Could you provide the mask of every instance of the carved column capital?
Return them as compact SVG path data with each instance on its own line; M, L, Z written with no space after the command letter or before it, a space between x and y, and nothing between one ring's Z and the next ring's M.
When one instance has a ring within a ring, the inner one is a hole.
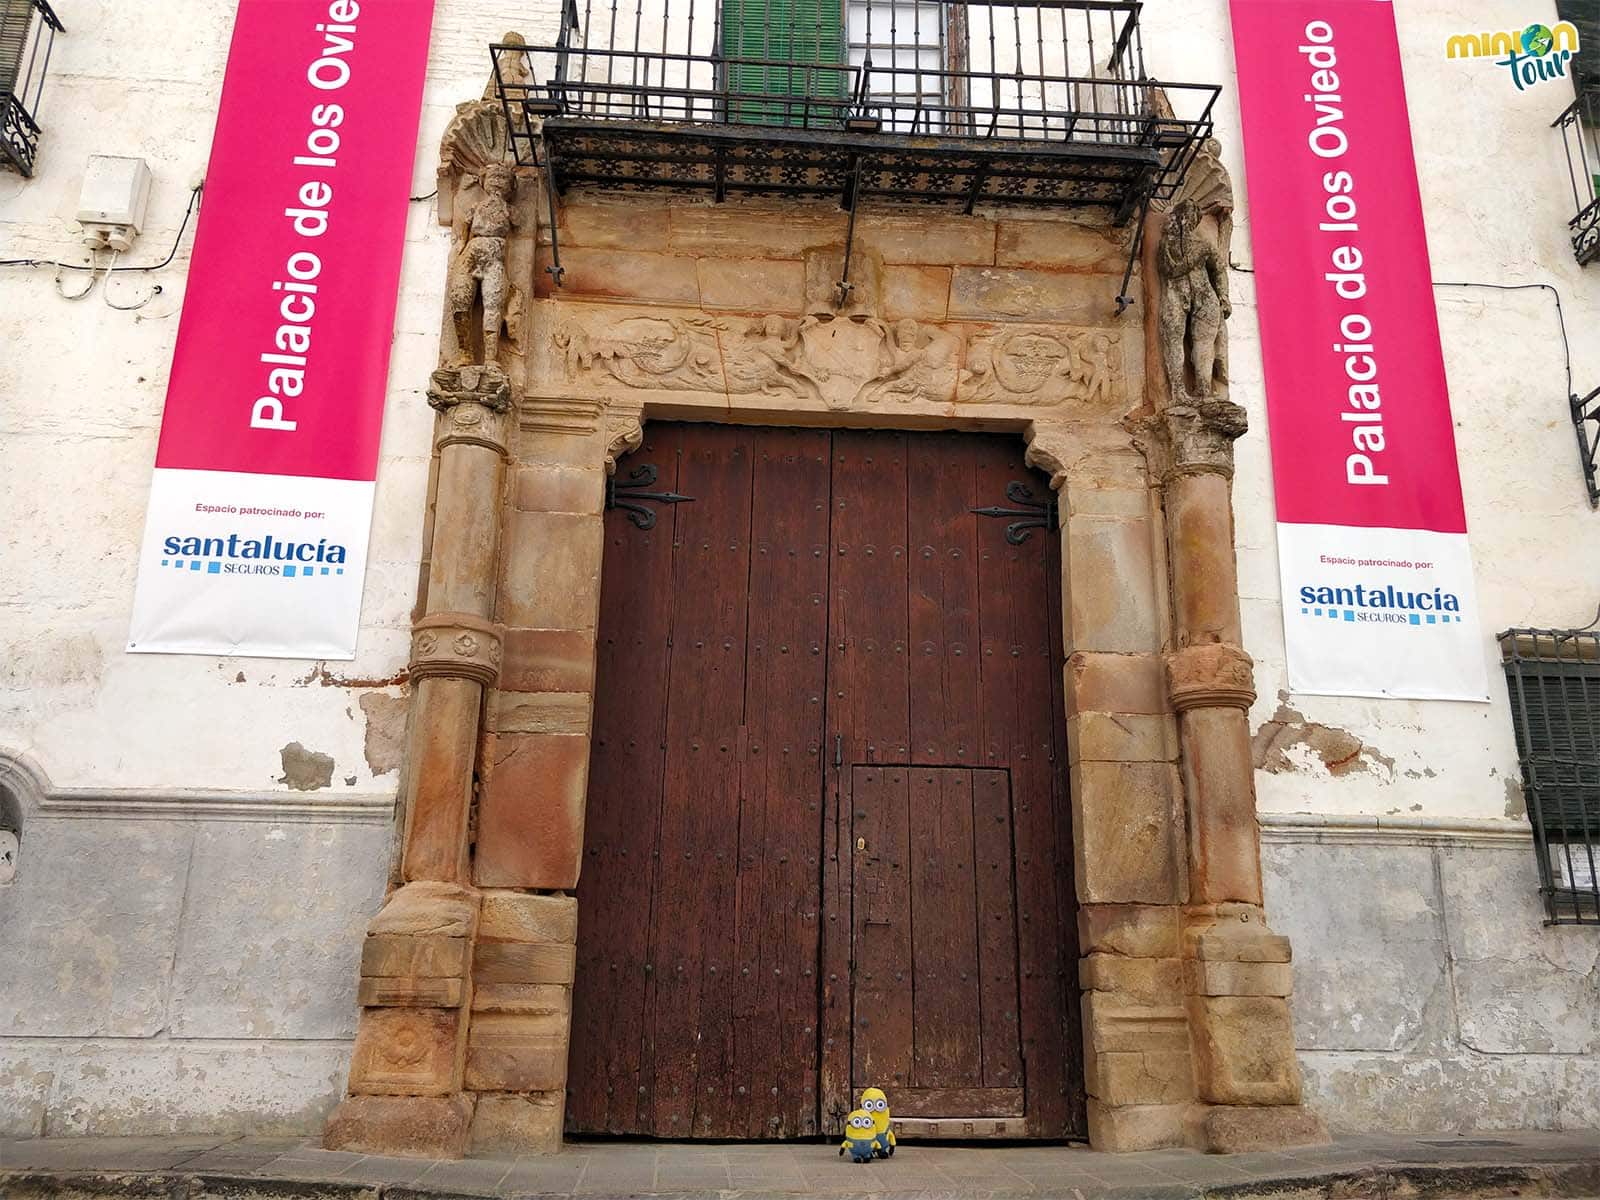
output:
M1233 473L1233 442L1248 430L1248 420L1243 407L1229 400L1215 398L1171 405L1163 413L1170 450L1169 477L1210 473L1231 478Z
M1174 709L1179 713L1196 708L1231 707L1248 710L1256 696L1253 680L1253 659L1241 648L1224 642L1188 646L1166 657L1169 687Z
M1074 440L1068 430L1058 425L1031 422L1025 431L1026 442L1025 463L1029 466L1047 473L1052 490L1060 491L1066 483L1074 446Z
M478 445L507 456L513 408L511 384L504 370L493 364L441 368L433 372L427 394L429 405L445 416L436 434L436 447L442 449L451 445Z
M410 674L414 681L429 677L462 678L493 687L498 678L502 655L502 631L499 626L470 614L458 612L441 612L426 616L413 626Z

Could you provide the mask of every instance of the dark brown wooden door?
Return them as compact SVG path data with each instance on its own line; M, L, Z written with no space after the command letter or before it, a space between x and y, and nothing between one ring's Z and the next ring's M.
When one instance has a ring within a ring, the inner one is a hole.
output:
M1047 484L1023 465L1015 438L650 424L643 447L619 466L618 481L646 462L658 472L650 489L693 498L608 511L569 1089L571 1130L676 1137L780 1138L837 1131L854 1093L873 1084L889 1090L898 1117L1007 1118L1010 1136L1059 1138L1083 1133L1072 856L1066 791L1057 534L1038 528L1013 545L1000 521L971 511L1002 504L1013 480L1047 497Z

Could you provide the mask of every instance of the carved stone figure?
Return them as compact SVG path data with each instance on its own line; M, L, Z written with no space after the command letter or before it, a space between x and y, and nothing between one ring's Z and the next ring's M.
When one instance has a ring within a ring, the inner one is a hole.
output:
M1162 352L1174 403L1224 396L1227 382L1225 321L1231 316L1226 264L1217 242L1202 227L1202 213L1196 201L1186 198L1174 206L1157 248L1157 266L1163 284L1159 312L1159 330Z
M734 336L724 342L727 389L732 394L792 395L805 399L821 399L821 385L830 377L827 368L807 363L803 333L817 322L811 317L800 322L770 314L754 326L742 330L725 324L720 327Z
M890 328L875 320L866 321L867 327L876 329L883 338L883 351L879 367L859 395L862 402L896 400L902 402L948 400L950 391L948 377L957 344L954 338L937 331L925 331L912 319L901 319Z
M515 176L509 163L491 161L479 174L481 194L466 207L458 211L453 233L454 248L447 273L447 303L456 335L458 364L472 363L472 315L475 302L481 301L483 342L480 362L491 363L497 360L501 330L507 314L508 286L505 262L506 240L511 231L512 218L511 203L515 188Z
M1115 370L1112 361L1113 349L1116 344L1115 335L1097 332L1088 335L1079 351L1072 377L1083 389L1085 399L1090 405L1114 400Z

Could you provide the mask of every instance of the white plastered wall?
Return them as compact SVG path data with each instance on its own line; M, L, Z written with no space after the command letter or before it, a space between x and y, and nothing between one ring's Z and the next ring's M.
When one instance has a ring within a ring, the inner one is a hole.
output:
M1253 281L1248 269L1232 271L1231 365L1233 398L1249 410L1251 431L1237 446L1235 505L1246 646L1257 662L1258 699L1250 720L1257 730L1287 707L1291 725L1317 723L1360 738L1364 751L1336 777L1311 745L1286 745L1289 768L1256 772L1260 811L1477 818L1520 816L1523 811L1515 745L1495 634L1511 626L1576 627L1590 622L1600 601L1600 558L1586 551L1600 531L1600 517L1588 505L1567 406L1568 391L1554 300L1549 291L1443 287L1435 289L1482 620L1479 643L1489 669L1491 704L1335 698L1283 693L1287 687L1267 427ZM1573 100L1570 83L1552 80L1520 92L1490 59L1446 59L1446 37L1474 29L1508 30L1556 20L1552 0L1396 0L1395 10L1434 280L1502 284L1548 283L1560 292L1573 356L1574 386L1581 396L1600 383L1600 271L1579 269L1567 238L1571 192L1559 135L1550 123ZM1221 82L1216 131L1234 180L1238 205L1232 255L1241 268L1271 269L1253 254L1227 0L1177 3L1146 4L1143 25L1147 64L1153 77Z
M356 661L331 663L125 654L135 566L194 229L191 223L168 270L114 276L109 291L115 303L133 304L155 283L163 290L136 312L114 312L97 292L74 304L57 296L53 269L0 269L0 502L0 750L31 755L57 787L273 789L284 772L280 751L291 742L333 758L332 791L393 791L395 773L375 775L364 754L367 714L358 703L405 669L419 558L432 418L424 393L437 353L448 231L438 226L431 200L410 205L382 441L375 516ZM235 6L207 0L165 0L158 6L65 0L56 7L67 31L56 38L40 110L43 131L34 179L0 172L0 242L7 257L86 261L73 216L88 154L143 156L155 176L145 232L121 263L158 263L172 245L193 185L205 173ZM411 194L432 193L439 138L457 103L480 96L491 71L486 42L509 30L547 36L554 21L552 0L437 0ZM84 287L85 275L68 271L61 285L70 294Z

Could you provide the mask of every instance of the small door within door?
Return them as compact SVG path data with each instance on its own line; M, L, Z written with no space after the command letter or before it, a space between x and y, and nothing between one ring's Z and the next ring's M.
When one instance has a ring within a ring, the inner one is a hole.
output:
M853 1042L852 1091L875 1085L890 1092L896 1117L1021 1118L1025 1115L1024 1072L1019 1022L1017 919L1009 784L1005 770L916 766L856 766L851 773L854 972L851 1009Z

